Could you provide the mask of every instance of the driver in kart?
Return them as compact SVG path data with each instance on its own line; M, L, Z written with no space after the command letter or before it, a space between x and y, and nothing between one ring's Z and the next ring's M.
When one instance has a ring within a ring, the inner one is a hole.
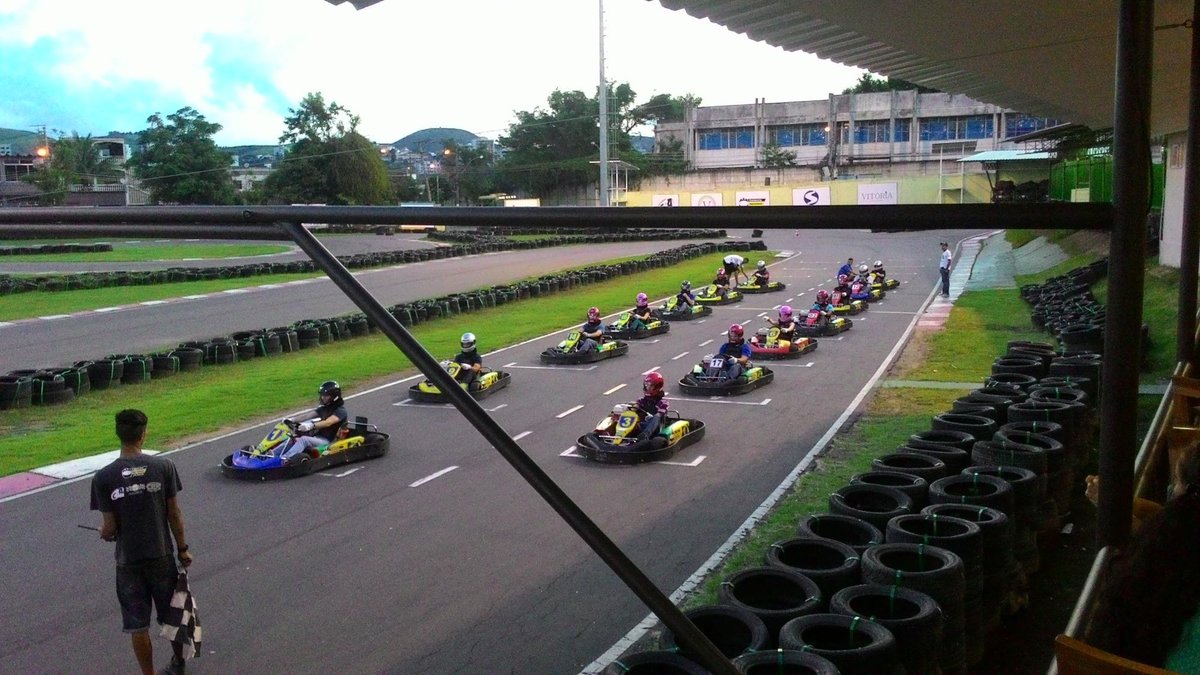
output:
M648 438L658 431L662 420L669 408L669 404L665 399L664 378L659 372L650 372L643 378L643 397L639 398L634 404L635 409L641 414L643 419L639 428L639 438Z
M839 274L837 278L837 284L834 289L836 291L847 297L851 291L850 284L850 278L848 274Z
M869 269L867 263L859 264L858 273L854 280L857 282L861 282L865 286L869 286L870 281L869 276Z
M779 328L778 340L782 341L793 342L795 337L795 332L798 324L794 319L794 315L793 308L789 305L782 305L778 311L778 319L767 317L768 323Z
M875 277L876 283L883 283L887 277L881 260L875 260L872 266L872 275Z
M631 320L630 329L635 331L646 329L652 320L652 311L649 305L649 300L646 293L641 292L636 295L636 302L635 306L631 312Z
M764 288L768 287L770 274L764 260L758 260L756 264L756 268L752 276L751 282L760 288Z
M680 309L686 306L686 307L690 308L696 305L695 295L692 293L690 281L684 280L681 284L679 292L676 297Z
M482 368L482 361L476 349L476 337L471 331L462 335L460 340L461 352L454 357L453 361L461 365L457 379L461 382L466 382L468 390L476 389Z
M824 324L829 322L829 318L834 314L834 307L831 303L831 298L830 293L826 290L822 289L817 292L815 301L810 310L819 311L821 315L820 319L820 323Z
M750 365L751 348L744 338L744 328L739 324L731 324L728 333L728 339L718 350L718 354L727 358L726 372L729 379L736 379L742 375Z
M594 306L587 309L587 321L580 329L580 333L583 339L578 346L578 351L585 351L598 350L604 336L604 325L601 319L601 314L599 308Z
M327 380L321 384L318 390L319 404L315 411L313 419L300 423L296 430L305 435L294 436L283 448L279 457L286 463L311 449L321 449L337 439L337 434L348 417L340 386L335 380Z
M725 268L722 267L717 269L717 275L713 282L717 290L717 294L722 298L726 298L728 296L729 286L729 278Z

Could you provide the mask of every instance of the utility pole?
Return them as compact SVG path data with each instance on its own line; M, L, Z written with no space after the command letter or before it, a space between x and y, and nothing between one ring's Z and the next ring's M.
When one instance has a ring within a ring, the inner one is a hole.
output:
M608 117L607 84L605 74L604 36L604 0L598 0L599 10L599 114L599 164L600 168L599 185L599 206L604 207L609 206L608 139Z

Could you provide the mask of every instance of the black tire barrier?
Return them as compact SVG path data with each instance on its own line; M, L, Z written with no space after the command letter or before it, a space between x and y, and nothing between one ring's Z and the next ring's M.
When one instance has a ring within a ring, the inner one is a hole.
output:
M124 384L143 384L150 381L152 375L153 363L152 359L144 355L136 354L111 354L105 358L114 361L121 361L124 365L121 381Z
M981 465L1011 466L1027 469L1039 475L1045 475L1047 471L1047 460L1046 453L1037 447L1011 442L979 441L971 453L973 463Z
M203 343L203 361L204 365L224 365L236 363L238 354L236 344L231 341L211 342Z
M999 510L1013 518L1013 495L1011 485L998 477L978 474L969 476L961 475L951 475L936 481L930 485L930 504L948 503L985 506Z
M894 453L876 458L872 461L872 469L882 471L893 471L918 476L925 479L927 483L947 475L947 468L944 462L932 456L909 453Z
M809 652L825 658L835 665L843 675L876 675L894 673L898 662L895 637L886 628L879 624L857 616L848 616L837 614L815 614L799 617L790 621L781 628L779 639L782 649Z
M14 246L8 246L0 247L0 256L47 255L53 254L111 252L113 248L111 244L100 243L94 244L75 244L57 244Z
M612 662L602 671L602 675L707 675L709 671L705 668L681 655L664 651L654 651L652 652L642 652L622 657Z
M1065 377L1078 378L1083 381L1079 387L1088 393L1090 400L1099 402L1099 386L1101 374L1101 362L1097 360L1080 356L1074 356L1054 359L1050 364L1047 377Z
M913 589L893 585L859 584L839 590L830 600L830 613L846 616L860 616L880 624L891 632L896 641L898 658L906 673L930 673L938 671L937 652L943 633L944 615L936 600L927 594Z
M926 504L928 492L928 483L925 479L915 475L901 472L881 470L874 470L853 475L850 480L850 484L867 484L888 487L898 490L908 496L912 503L912 511L917 511Z
M931 545L953 552L962 559L964 579L963 594L964 653L967 665L975 665L982 659L984 648L984 618L981 609L984 580L983 542L980 528L972 522L952 517L917 513L905 516L899 516L889 521L885 537L886 543L905 543Z
M1002 479L1010 485L1013 495L1013 517L1020 522L1031 523L1036 519L1038 510L1046 492L1045 476L1040 476L1030 469L1007 465L978 465L963 469L962 476L989 475Z
M31 401L34 406L47 405L56 405L71 402L74 398L74 391L66 387L63 377L47 371L40 371L33 375L31 382Z
M961 397L953 402L950 412L956 414L971 415L985 417L999 424L1002 420L1002 413L994 406L970 400L970 397Z
M940 444L910 439L906 445L899 446L895 451L897 453L918 454L936 459L944 464L946 468L946 475L951 475L960 471L971 464L969 452L958 448Z
M1015 421L1011 421L1000 427L996 432L1025 432L1041 434L1063 443L1065 436L1063 426L1058 423L1033 420L1019 422Z
M1009 373L1023 374L1038 378L1045 377L1047 368L1039 359L1026 357L999 357L992 363L992 374Z
M1019 577L1022 573L1014 557L1014 521L1002 512L991 508L948 504L939 504L926 507L921 513L932 515L956 517L974 523L980 528L985 562L984 577L983 613L985 629L990 630L998 626L1011 589L1020 583Z
M301 350L300 349L299 339L297 331L287 327L272 328L269 332L270 335L279 339L282 353L289 353Z
M763 650L770 639L767 627L759 617L747 609L731 605L708 605L687 610L684 614L717 648L727 658L732 659L743 654L757 652ZM660 649L677 653L694 660L697 656L687 648L676 641L674 633L667 627L660 637Z
M857 583L859 579L859 553L846 544L826 538L814 537L798 537L773 543L764 555L764 563L769 566L792 570L804 575L817 584L823 601L819 611L827 611L827 599L841 589Z
M26 376L0 375L0 410L19 409L32 406L32 379Z
M87 367L91 390L102 390L123 382L125 364L124 360L116 360L108 358L91 362Z
M969 434L977 441L984 440L990 440L998 425L995 420L983 416L951 413L944 413L932 417L932 430L938 431L942 430L957 431Z
M968 432L949 429L930 429L932 430L918 432L910 436L909 441L911 446L913 441L920 441L953 447L965 451L969 451L977 439L974 435Z
M763 566L747 568L734 573L722 581L717 591L720 603L736 606L754 613L766 625L768 636L768 648L773 648L776 644L780 628L789 621L797 617L816 612L824 601L815 582L802 574L787 569Z
M1028 375L1017 373L996 373L984 378L984 383L985 387L990 387L1008 385L1017 386L1021 391L1026 391L1032 385L1038 383L1038 378Z
M80 362L70 366L66 366L51 368L50 372L63 377L65 386L73 391L76 397L86 394L90 392L90 379L87 369L88 362Z
M1036 448L1044 452L1046 456L1046 472L1051 473L1069 468L1071 460L1068 456L1064 444L1050 436L1038 433L1010 429L1006 430L998 430L992 441L1006 445L1015 443Z
M913 512L913 502L906 494L894 488L868 484L850 484L840 488L830 495L828 502L830 510L836 514L852 516L869 522L882 532L886 527L887 522L893 517Z
M182 346L168 352L179 359L179 370L182 372L193 372L201 369L203 364L204 351L198 348Z
M831 661L815 654L793 650L777 650L747 654L734 659L732 663L741 675L839 675L840 671Z
M173 376L181 371L181 358L172 351L154 353L150 355L153 364L152 375L154 379L158 379Z
M881 530L865 520L851 516L831 513L811 514L800 520L797 527L797 534L802 537L811 537L828 539L848 545L860 556L868 547L883 543L883 535Z
M900 586L925 593L934 599L942 610L944 618L943 637L938 647L938 662L943 672L962 672L965 668L964 581L963 562L958 555L941 548L922 544L894 543L873 547L864 553L862 560L863 583Z

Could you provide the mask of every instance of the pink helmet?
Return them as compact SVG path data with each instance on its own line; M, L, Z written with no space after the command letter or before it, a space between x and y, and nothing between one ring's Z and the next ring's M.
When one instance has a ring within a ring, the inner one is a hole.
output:
M793 315L793 308L789 305L784 305L779 308L778 314L781 321L788 321L792 319Z
M596 321L600 319L600 311L598 307L592 306L587 311L587 317L589 321Z
M717 275L718 277L722 277L727 276L727 271L722 267L717 269Z
M744 328L739 324L736 323L731 325L728 331L728 336L730 341L741 342L744 337Z
M816 297L817 302L823 304L828 304L830 301L830 295L827 290L821 289L823 290L818 291Z
M843 275L838 275L837 280L839 285L844 285L849 281L848 275L842 274Z
M636 297L636 302L637 306L642 307L648 305L648 296L644 293L638 293Z

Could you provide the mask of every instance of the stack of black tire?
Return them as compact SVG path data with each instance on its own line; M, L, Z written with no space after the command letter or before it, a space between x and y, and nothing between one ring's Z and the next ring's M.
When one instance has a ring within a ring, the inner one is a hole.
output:
M0 246L0 257L7 256L41 255L110 252L114 249L111 244L100 243L92 244L69 244L56 244L21 246Z
M1102 353L1107 309L1092 294L1091 285L1105 276L1107 272L1107 259L1102 259L1093 263L1076 268L1065 274L1051 278L1039 284L1032 284L1021 287L1020 292L1023 299L1032 306L1031 319L1035 325L1053 334L1061 342L1063 355L1069 356L1079 353ZM1140 326L1144 354L1150 338L1149 325L1144 323Z

